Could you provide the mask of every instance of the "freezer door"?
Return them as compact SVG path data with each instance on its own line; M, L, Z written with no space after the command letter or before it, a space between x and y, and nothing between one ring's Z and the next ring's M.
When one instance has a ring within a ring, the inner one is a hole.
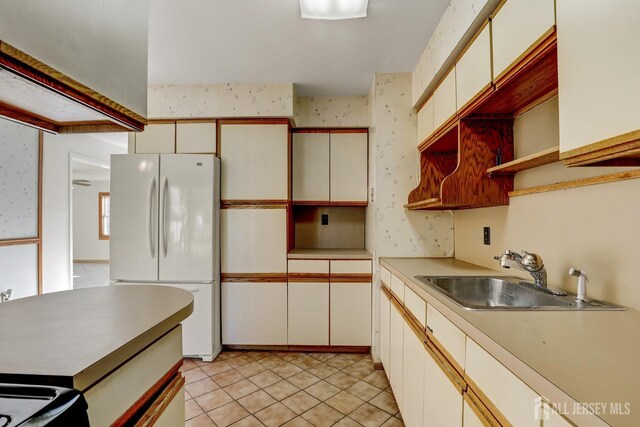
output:
M158 201L160 184L159 179L159 155L154 154L111 155L110 208L111 221L110 250L110 276L112 280L153 281L158 280Z
M160 243L159 280L171 282L210 282L214 280L213 258L214 246L213 238L214 230L214 159L212 155L169 154L160 156L160 220L159 233Z

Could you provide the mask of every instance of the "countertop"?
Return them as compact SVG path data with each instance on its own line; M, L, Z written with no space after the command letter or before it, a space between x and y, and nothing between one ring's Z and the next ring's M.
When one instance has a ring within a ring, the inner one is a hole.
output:
M372 259L372 255L365 249L356 248L354 249L295 249L288 253L288 259L338 259L361 260L368 260Z
M83 391L172 329L193 312L193 298L190 293L176 288L156 286L109 286L60 292L19 299L0 304L0 382L15 382L56 385L64 387L72 387Z
M503 276L506 274L454 259L400 258L381 258L381 264L394 274L425 300L445 315L463 331L536 391L554 402L566 402L571 406L570 399L584 403L630 403L631 414L627 415L614 415L608 410L598 417L591 415L568 416L579 425L605 425L602 421L617 426L640 426L640 345L640 312L631 309L621 311L468 311L413 277L417 275L487 275Z

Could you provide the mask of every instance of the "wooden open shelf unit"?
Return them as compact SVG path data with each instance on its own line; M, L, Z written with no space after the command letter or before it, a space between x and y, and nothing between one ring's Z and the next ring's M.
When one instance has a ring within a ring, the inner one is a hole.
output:
M509 205L509 193L513 191L513 174L518 171L558 161L558 149L549 150L518 160L513 160L513 119L556 95L558 90L557 49L555 27L506 72L479 94L450 121L438 129L418 147L421 159L421 182L409 195L405 209L463 209L505 205ZM495 166L499 148L503 164Z

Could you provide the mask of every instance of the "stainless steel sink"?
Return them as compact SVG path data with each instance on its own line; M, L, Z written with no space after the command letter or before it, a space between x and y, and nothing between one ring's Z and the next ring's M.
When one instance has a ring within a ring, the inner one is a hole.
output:
M419 281L446 296L464 308L470 310L624 310L626 308L593 300L589 304L575 300L575 295L570 294L566 296L555 296L539 291L517 278L507 277L461 276L415 276Z

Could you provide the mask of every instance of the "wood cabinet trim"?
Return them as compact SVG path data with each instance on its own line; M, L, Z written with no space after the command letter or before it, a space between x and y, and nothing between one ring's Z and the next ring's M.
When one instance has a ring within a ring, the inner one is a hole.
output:
M287 283L287 273L221 273L221 281L228 283Z
M317 283L315 282L329 283L329 274L307 273L288 273L288 282L293 283L310 283L308 282Z
M290 203L287 200L221 200L221 209L286 209Z
M342 273L338 274L330 274L330 281L337 283L368 283L372 282L372 274L364 273Z
M350 133L367 133L369 132L368 128L361 128L355 127L357 128L292 128L291 133L327 133L331 134Z
M371 347L369 346L333 346L329 345L325 346L309 345L247 345L225 344L222 350L239 351L253 350L256 351L278 351L301 352L308 352L325 353L329 352L334 353L347 353L366 354L370 353Z
M634 131L619 135L564 152L560 152L560 158L568 166L575 166L586 165L593 162L611 159L617 157L622 153L630 153L635 154L640 152L640 129Z
M502 427L502 425L471 389L468 389L463 395L464 400L480 420L484 426L489 427Z
M512 425L507 419L491 401L473 381L466 373L464 376L464 380L467 385L467 389L465 394L470 394L470 397L478 402L485 407L488 412L484 417L489 419L493 418L500 426L509 427ZM489 425L495 425L494 423Z
M551 148L526 156L487 169L487 173L492 174L511 174L557 162L559 161L559 145Z
M291 124L290 119L286 118L226 118L222 119L217 119L221 125L286 125L290 126Z

